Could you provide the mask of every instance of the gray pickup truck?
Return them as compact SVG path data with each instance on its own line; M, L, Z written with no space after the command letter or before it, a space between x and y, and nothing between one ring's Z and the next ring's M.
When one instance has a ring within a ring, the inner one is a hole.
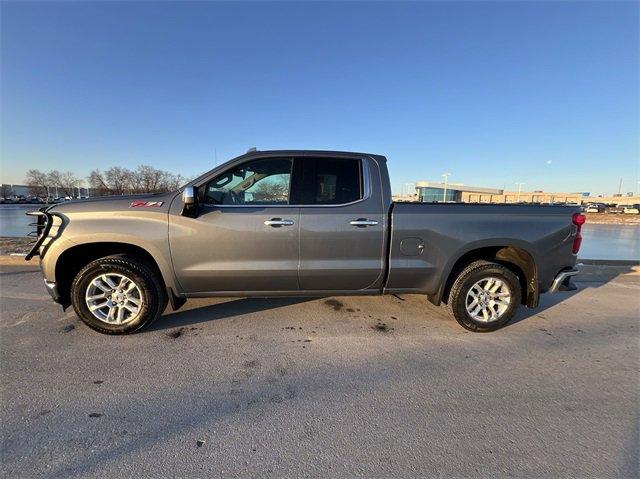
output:
M169 302L175 311L189 298L219 296L304 296L422 294L434 305L445 303L453 316L465 329L481 332L496 330L508 322L521 304L536 308L541 293L573 288L570 278L578 272L575 267L584 219L578 207L521 205L393 203L385 157L371 154L321 151L251 151L211 170L177 191L157 195L101 197L55 205L27 213L37 217L37 239L27 259L39 254L46 287L53 299L65 308L72 304L78 316L91 328L106 334L125 334L140 330L161 315Z

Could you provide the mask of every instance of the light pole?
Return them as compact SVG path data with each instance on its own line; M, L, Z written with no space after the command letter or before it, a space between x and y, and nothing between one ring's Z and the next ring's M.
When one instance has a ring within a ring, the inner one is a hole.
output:
M522 189L522 186L526 183L522 182L517 182L516 185L518 185L518 189L517 200L518 204L520 201L520 197Z
M444 179L443 201L444 202L446 202L446 195L447 191L448 177L452 174L450 173L446 173L441 175Z
M415 195L415 183L405 183L404 185L404 189L403 194L407 196L410 196ZM413 190L413 194L412 192Z

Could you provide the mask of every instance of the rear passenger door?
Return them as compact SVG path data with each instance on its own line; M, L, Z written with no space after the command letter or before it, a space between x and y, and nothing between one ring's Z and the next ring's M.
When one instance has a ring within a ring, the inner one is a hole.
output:
M342 157L303 157L295 159L294 170L295 182L292 202L300 207L300 240L299 281L301 290L327 291L376 289L380 287L383 277L384 238L385 224L380 187L373 189L370 160L365 158Z

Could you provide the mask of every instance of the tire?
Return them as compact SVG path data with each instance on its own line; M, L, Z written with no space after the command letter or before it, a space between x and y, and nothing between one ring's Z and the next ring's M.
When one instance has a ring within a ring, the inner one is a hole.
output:
M104 334L120 335L134 333L147 326L160 316L166 307L168 299L162 279L145 261L136 256L123 254L104 257L93 261L80 270L72 282L71 291L72 305L79 318L92 329ZM95 310L95 315L89 308L90 303ZM106 306L98 308L103 301ZM116 289L108 290L116 284ZM117 285L124 285L118 290Z
M450 313L463 328L475 332L490 332L501 328L513 318L521 302L522 293L519 279L513 271L500 264L483 260L472 262L462 270L454 281L450 291L447 306ZM496 314L491 318L490 310ZM505 296L508 291L509 296Z

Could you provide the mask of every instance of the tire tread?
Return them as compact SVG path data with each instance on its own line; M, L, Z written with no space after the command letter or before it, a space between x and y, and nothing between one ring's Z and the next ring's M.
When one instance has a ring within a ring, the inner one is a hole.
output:
M75 312L82 321L93 329L103 334L116 335L132 334L149 325L159 317L167 306L168 298L162 279L154 269L148 265L146 261L134 255L128 254L117 254L99 258L89 263L80 270L72 282L71 291L72 302ZM148 300L148 308L147 317L132 327L127 327L112 329L102 327L96 322L91 320L87 321L84 317L79 302L81 298L78 291L79 285L89 272L97 268L102 268L110 264L128 269L141 276L152 286L154 291L146 293L154 299Z
M470 263L461 270L455 280L451 288L446 306L449 313L458 323L466 329L475 332L487 332L494 331L501 328L511 320L517 309L521 299L521 288L519 280L515 272L502 264L486 260L477 260ZM467 281L473 275L488 269L495 270L499 270L508 282L513 292L513 301L514 307L511 311L507 311L503 317L494 324L483 325L476 322L468 316L466 310L461 310L459 303L460 298Z

